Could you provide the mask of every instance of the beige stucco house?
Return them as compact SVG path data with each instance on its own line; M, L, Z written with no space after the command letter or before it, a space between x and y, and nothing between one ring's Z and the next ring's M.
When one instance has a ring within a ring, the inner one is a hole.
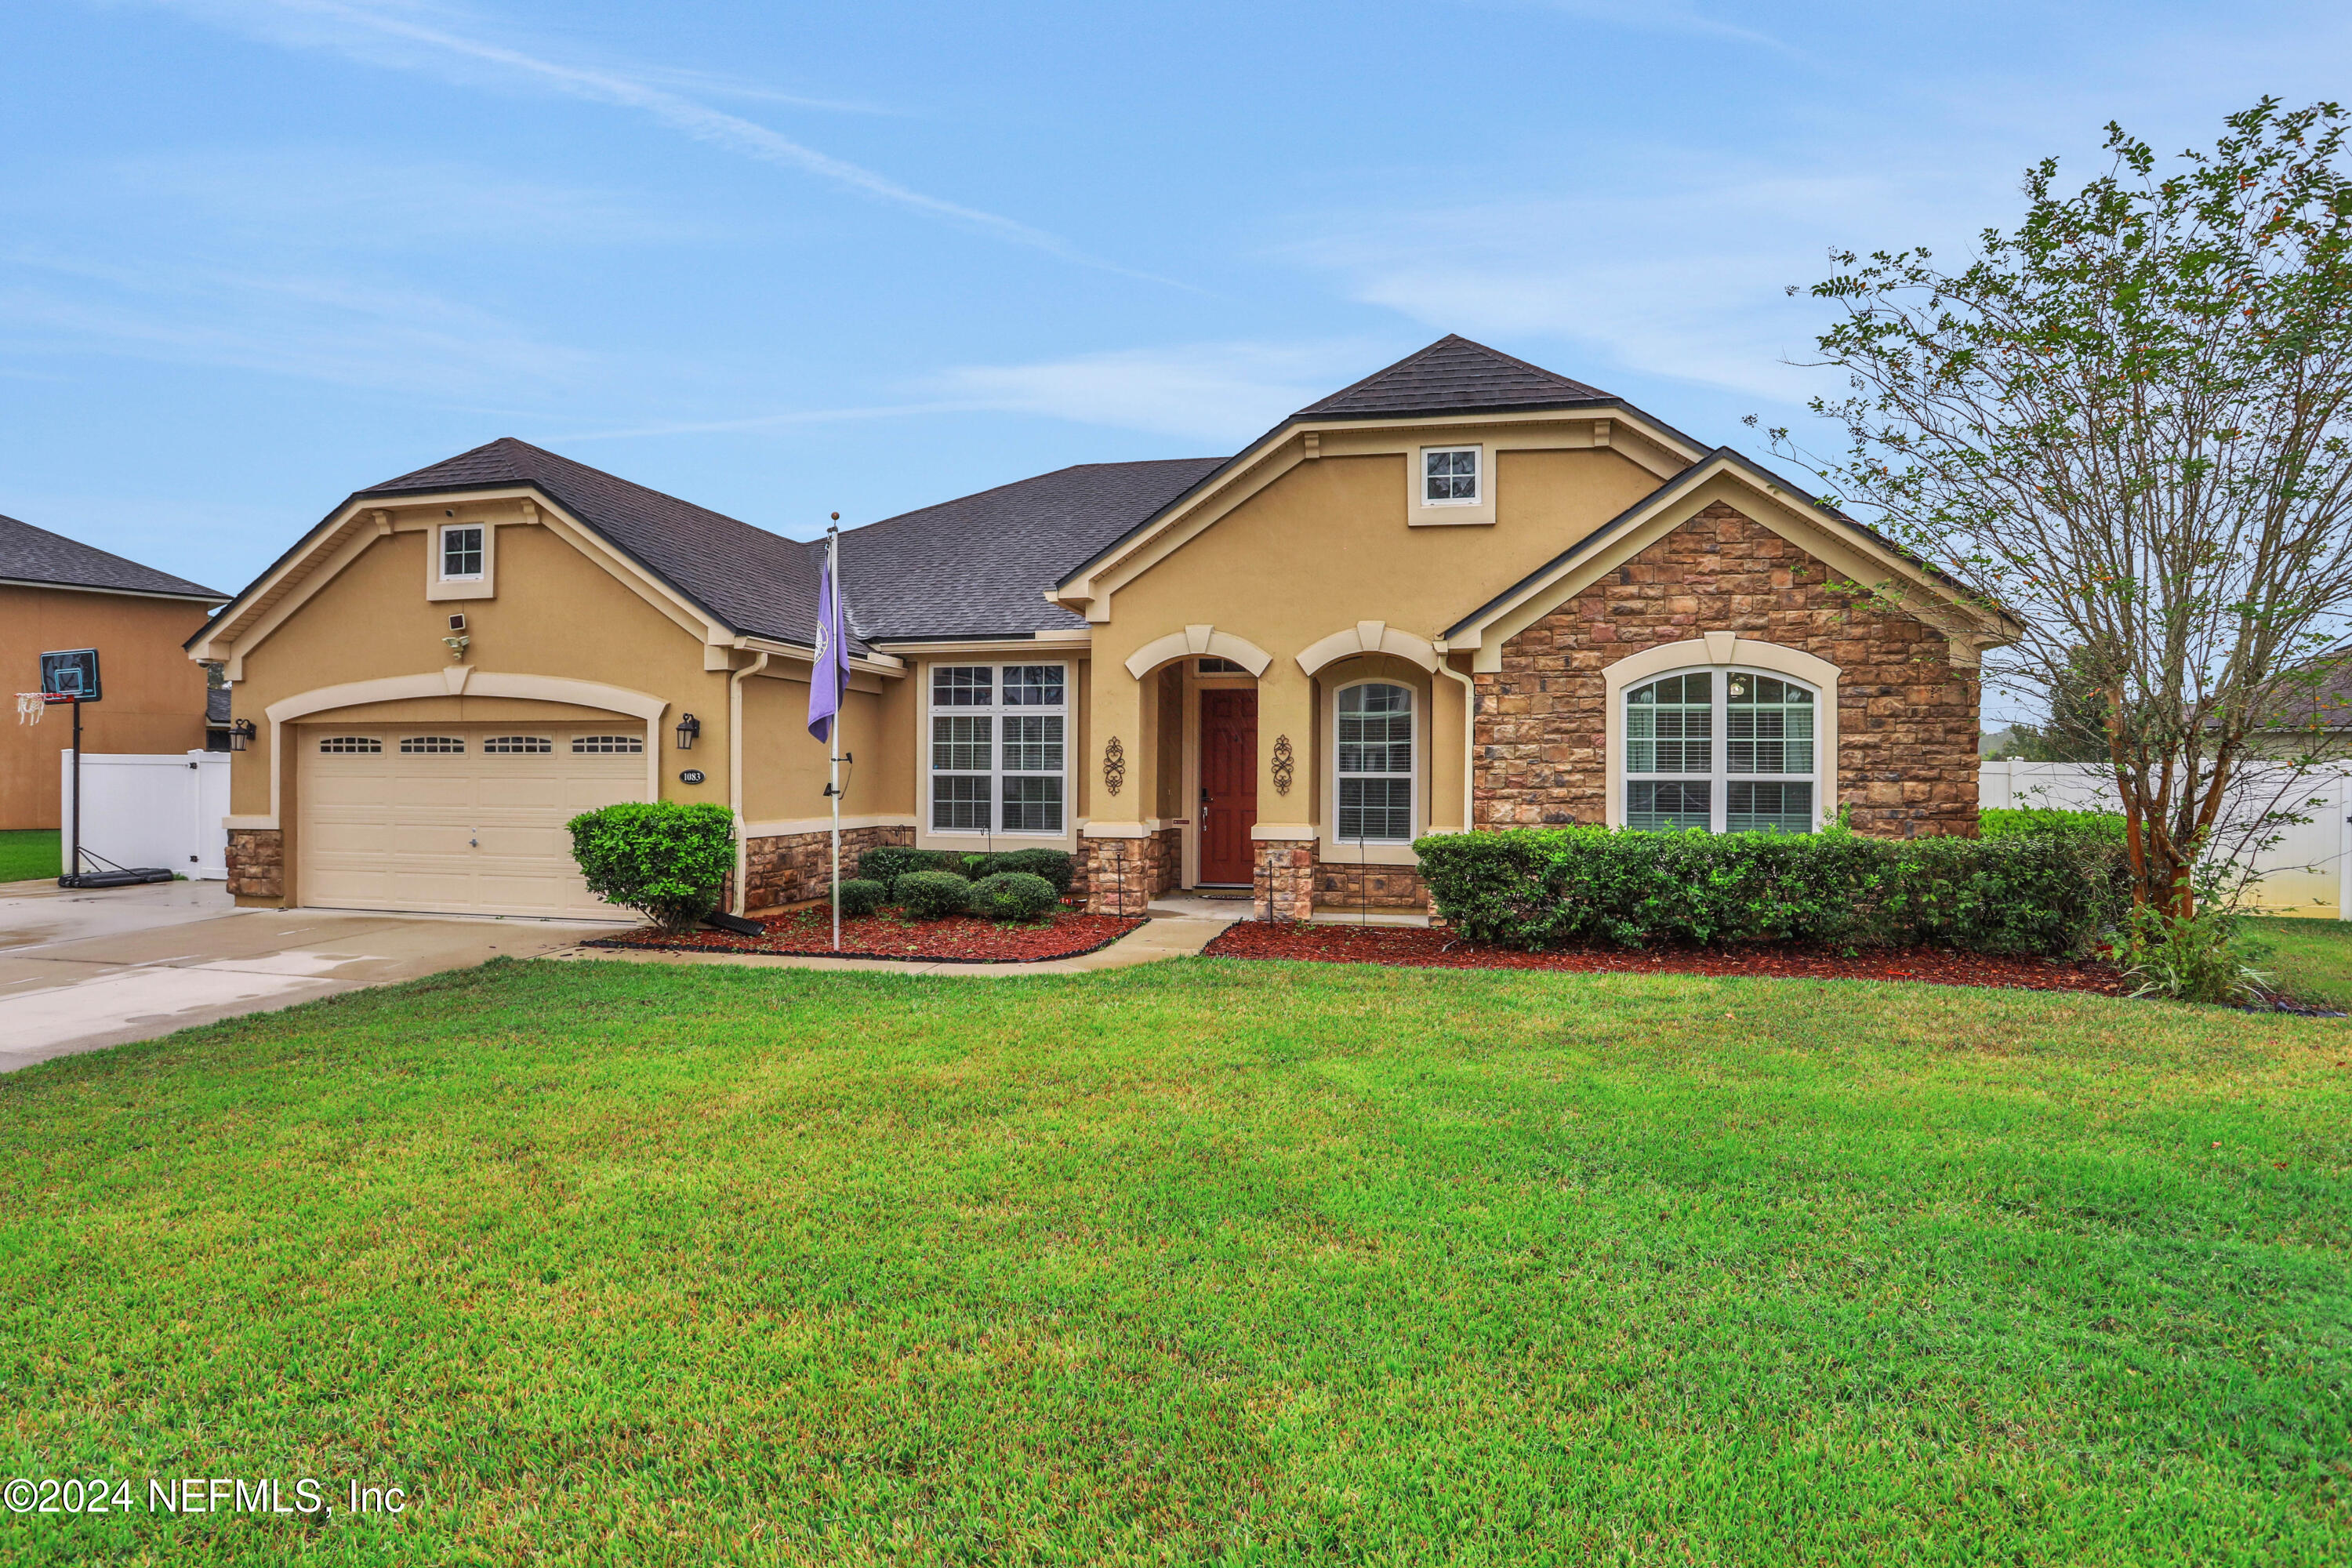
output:
M1411 842L1417 835L1544 822L1809 830L1840 812L1874 834L1974 832L1979 655L2015 627L1964 589L1728 448L1708 448L1611 395L1453 336L1302 410L1232 458L1076 466L845 532L840 548L856 646L842 730L849 843L1070 849L1097 908L1189 887L1250 889L1260 915L1295 919L1322 903L1422 904ZM737 909L814 899L824 891L826 751L804 729L819 545L794 542L508 438L350 496L189 642L193 658L223 661L241 714L265 721L235 768L231 879L244 902L539 914L598 913L570 864L562 822L585 806L639 797L724 803L742 824Z

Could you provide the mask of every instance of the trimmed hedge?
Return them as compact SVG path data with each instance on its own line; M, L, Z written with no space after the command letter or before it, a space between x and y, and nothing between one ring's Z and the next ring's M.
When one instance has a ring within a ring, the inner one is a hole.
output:
M1835 947L1932 944L1986 953L2071 956L2118 924L2129 906L2129 879L2118 847L2090 832L2042 832L1993 839L1943 837L1893 840L1833 830L1811 835L1640 831L1569 826L1433 836L1415 843L1421 872L1441 913L1469 939L1530 950L1596 945L1630 947L1785 942Z
M838 887L839 910L844 919L859 918L870 915L888 901L889 887L879 881L859 879L842 881Z
M914 872L945 871L961 874L961 857L954 852L919 849L899 846L885 846L864 851L858 858L856 869L857 879L893 887L898 878Z
M1980 835L1987 839L2011 837L2032 833L2054 832L2082 832L2122 845L2126 838L2126 820L2122 813L2039 808L1992 808L1979 811Z
M976 881L1004 873L1026 874L1043 879L1051 885L1057 900L1067 893L1075 879L1075 858L1066 852L1041 847L1031 847L975 857L969 871Z
M581 814L567 822L574 856L590 890L607 901L638 910L668 932L686 931L717 907L724 879L734 868L734 831L732 812L719 804L622 803Z
M998 921L1034 921L1049 914L1058 905L1059 896L1052 882L1041 876L1021 871L1001 871L973 883L971 898L971 913Z
M909 916L919 919L936 919L966 913L971 901L972 883L951 871L925 870L910 872L899 877L892 887L893 899Z

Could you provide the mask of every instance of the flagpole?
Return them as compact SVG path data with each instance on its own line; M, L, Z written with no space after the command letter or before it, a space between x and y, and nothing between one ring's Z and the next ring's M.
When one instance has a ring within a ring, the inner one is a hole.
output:
M840 891L841 811L839 718L837 710L827 737L830 770L829 793L832 808L832 947L837 952L840 949ZM828 571L832 586L832 604L830 607L834 636L838 638L845 630L845 617L842 612L841 583L838 567L838 513L828 531ZM829 650L828 657L839 659L840 654Z

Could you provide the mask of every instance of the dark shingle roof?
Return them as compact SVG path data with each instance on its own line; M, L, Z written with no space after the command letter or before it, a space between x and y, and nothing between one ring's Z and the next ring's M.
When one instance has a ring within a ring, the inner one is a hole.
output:
M1612 395L1451 333L1402 360L1301 410L1293 417L1308 419L1430 415L1549 407L1587 403L1617 401Z
M625 553L738 632L806 645L814 635L817 583L817 559L806 545L507 437L438 463L356 492L353 499L402 497L510 484L535 486Z
M187 580L138 563L9 517L0 516L0 580L219 601L228 596Z
M1176 499L1226 459L1210 458L1078 465L873 523L842 534L843 575L856 629L866 639L982 637L1086 626L1083 617L1047 602L1043 595L1060 576Z

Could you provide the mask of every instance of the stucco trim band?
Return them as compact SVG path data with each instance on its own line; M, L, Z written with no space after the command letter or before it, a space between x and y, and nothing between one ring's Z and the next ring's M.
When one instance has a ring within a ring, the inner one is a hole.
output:
M1404 658L1427 671L1435 672L1441 659L1433 642L1378 621L1361 621L1351 626L1320 638L1295 657L1304 674L1312 677L1332 662L1361 653L1383 653Z
M1205 625L1193 625L1148 642L1125 659L1125 667L1132 677L1140 681L1154 668L1171 660L1188 657L1211 657L1223 658L1241 666L1253 677L1261 677L1274 657L1249 641Z

